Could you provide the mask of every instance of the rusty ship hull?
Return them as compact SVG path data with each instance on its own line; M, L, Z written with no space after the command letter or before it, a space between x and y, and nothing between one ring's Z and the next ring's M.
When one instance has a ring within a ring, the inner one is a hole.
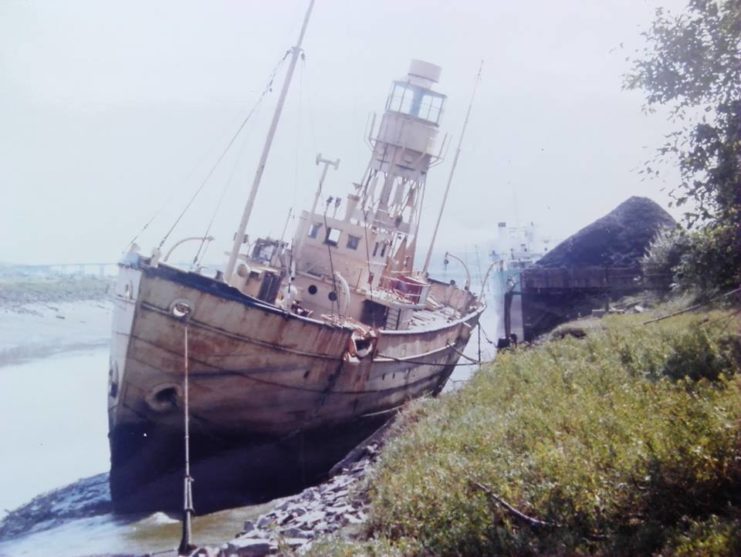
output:
M381 330L371 353L360 357L352 345L353 326L299 315L247 295L221 281L137 257L122 264L114 295L114 312L108 400L111 455L111 489L115 507L126 512L155 507L172 509L182 504L184 358L187 326L191 444L197 500L213 508L268 497L314 477L318 477L406 401L428 394L438 394L453 371L484 307L479 304L455 318L408 330ZM173 314L173 305L181 303L193 309L186 322ZM221 480L223 493L232 493L234 500L217 495L211 480Z

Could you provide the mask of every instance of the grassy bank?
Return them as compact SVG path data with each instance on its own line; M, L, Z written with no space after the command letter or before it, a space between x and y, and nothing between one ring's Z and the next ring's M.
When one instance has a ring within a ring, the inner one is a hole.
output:
M720 311L696 315L685 315L644 326L645 316L608 316L583 339L568 338L500 355L495 364L477 374L465 388L452 396L416 403L398 424L399 432L384 451L371 486L372 517L362 542L330 541L315 546L314 555L398 554L441 555L614 554L741 555L741 384L738 373L741 348L739 316Z

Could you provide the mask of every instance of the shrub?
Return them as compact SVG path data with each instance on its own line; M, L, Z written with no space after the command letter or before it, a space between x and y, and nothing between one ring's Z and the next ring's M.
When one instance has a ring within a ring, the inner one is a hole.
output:
M677 282L683 289L696 288L706 296L718 291L732 288L741 284L741 230L737 225L709 227L695 232L691 235L688 248L682 255L679 263L675 269Z
M659 231L650 244L640 262L644 280L648 286L668 291L674 283L674 278L675 269L683 256L689 249L689 237L682 229L678 228L663 228Z
M666 547L677 552L715 546L728 554L739 544L738 532L729 527L715 535L709 526L714 520L733 525L741 491L741 460L740 447L741 393L735 371L732 325L730 314L715 313L704 324L699 318L685 315L648 326L639 326L635 315L605 318L605 328L584 339L567 339L500 355L493 366L478 373L461 392L416 408L415 419L386 448L373 481L371 527L373 535L400 543L411 539L420 550L409 550L415 554L650 554ZM545 524L538 526L519 517L501 501Z

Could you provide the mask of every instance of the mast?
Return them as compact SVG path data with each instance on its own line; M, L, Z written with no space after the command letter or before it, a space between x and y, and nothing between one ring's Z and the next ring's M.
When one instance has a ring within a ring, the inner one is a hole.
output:
M455 171L460 154L463 140L469 120L475 96L481 76L483 61L482 60L479 67L471 98L464 121L456 152L453 160L442 202L428 251L426 257L422 272L427 273L429 266L434 245L438 231Z
M297 43L291 50L291 59L283 86L280 94L257 168L248 199L234 240L233 245L225 271L225 280L228 282L233 274L240 248L243 242L244 236L268 157L294 71L301 51L301 47L312 9L314 4L314 0L310 0L308 8L304 18Z

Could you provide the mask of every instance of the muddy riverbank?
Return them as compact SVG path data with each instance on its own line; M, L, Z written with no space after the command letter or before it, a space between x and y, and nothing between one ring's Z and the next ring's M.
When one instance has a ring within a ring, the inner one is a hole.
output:
M107 278L64 276L51 275L46 277L0 276L0 367L45 357L69 351L107 346L110 338L110 316L112 307L108 295L113 280Z
M52 554L62 557L115 554L143 555L174 549L180 540L179 515L157 512L144 515L122 516L111 513L107 481L108 455L106 407L107 345L110 333L110 304L104 297L87 300L36 300L26 303L0 303L0 397L1 435L15 446L0 464L0 556L38 556ZM212 554L263 539L271 551L290 537L295 547L311 545L315 534L352 531L364 518L363 486L372 462L372 448L360 463L348 465L348 470L294 496L194 517L193 542L205 546ZM467 380L475 366L459 366L448 385L451 389ZM475 357L478 349L474 338L465 352ZM484 359L494 354L485 343ZM249 550L243 547L238 554Z
M242 507L196 517L193 522L192 541L195 547L193 554L206 555L267 555L286 550L306 550L318 539L328 535L352 536L359 531L367 517L367 496L368 478L388 431L384 427L353 451L333 469L328 480L292 496L273 500L265 504ZM179 515L159 512L146 515L112 515L107 474L102 473L35 497L32 501L8 514L0 524L0 556L21 555L28 556L47 555L49 543L55 544L57 556L90 555L149 555L153 554L174 555L181 531Z

